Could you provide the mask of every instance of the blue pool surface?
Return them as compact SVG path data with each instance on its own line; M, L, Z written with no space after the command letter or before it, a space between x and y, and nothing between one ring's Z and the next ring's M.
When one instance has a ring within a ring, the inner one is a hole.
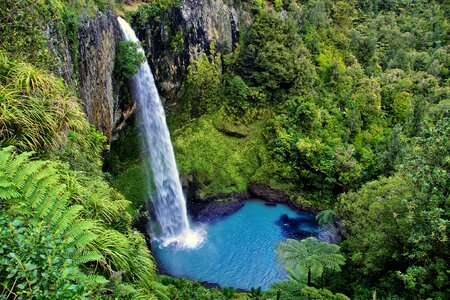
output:
M207 233L207 240L200 249L178 249L174 246L162 247L155 241L152 246L156 258L163 271L175 277L183 277L216 284L222 287L231 287L241 289L249 289L253 287L269 288L275 282L284 279L286 275L281 264L276 257L276 247L279 242L288 238L295 238L300 239L317 235L319 228L312 213L296 211L285 205L268 206L262 200L247 200L242 208L233 214L209 224L201 223L193 223L191 227L203 227Z

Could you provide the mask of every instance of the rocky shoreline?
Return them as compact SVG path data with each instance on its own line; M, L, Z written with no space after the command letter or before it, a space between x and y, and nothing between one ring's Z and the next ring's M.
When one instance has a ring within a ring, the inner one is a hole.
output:
M244 205L244 201L257 198L265 201L267 206L275 206L278 204L284 204L296 210L300 210L315 213L319 213L316 209L298 204L295 199L286 194L281 191L271 188L268 185L259 183L249 183L248 192L236 193L225 193L203 198L196 197L195 185L192 184L192 180L183 179L183 187L186 196L187 208L189 214L195 222L211 223L215 222L240 210ZM339 229L335 224L330 224L324 227L317 233L316 237L319 241L331 243L339 243L341 240ZM134 225L136 229L145 234L149 248L151 248L151 242L146 230L146 224L148 219L147 215L152 215L152 212L146 212L142 211L141 216Z

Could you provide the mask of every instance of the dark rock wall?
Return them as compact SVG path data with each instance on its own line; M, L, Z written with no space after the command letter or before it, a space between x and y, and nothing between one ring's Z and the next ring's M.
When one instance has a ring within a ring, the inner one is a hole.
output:
M73 84L73 63L72 58L70 54L68 42L66 38L58 31L53 23L49 22L44 29L43 34L47 39L47 46L56 61L54 73L59 76L63 78L64 80L69 86Z
M82 17L78 33L79 44L78 65L78 86L79 96L84 105L88 120L107 136L109 142L113 139L120 124L133 107L124 107L121 103L118 88L122 84L116 79L115 72L116 50L121 39L120 31L116 16L109 12L104 13L98 13L95 18Z
M211 56L211 47L214 43L216 50L222 53L230 53L238 42L240 28L251 22L251 13L237 4L229 4L221 0L198 1L194 0L186 0L181 7L171 8L163 15L149 19L145 24L132 23L145 49L160 92L163 99L176 101L190 64L203 53ZM81 16L78 32L78 61L72 61L67 41L50 25L43 31L48 37L48 46L58 61L55 73L63 78L70 85L77 87L79 97L83 103L88 120L111 141L117 139L120 130L127 124L127 120L133 115L136 107L130 96L128 83L120 79L115 69L116 51L121 38L119 26L115 15L111 11L104 13L99 12L95 17Z
M186 75L188 66L203 53L210 55L212 43L216 50L222 53L228 53L232 51L238 42L240 28L251 22L251 14L246 10L235 5L230 5L221 0L200 1L196 0L186 0L181 7L174 7L161 16L150 18L144 26L138 23L138 18L135 19L132 25L136 29L146 51L147 57L157 82L158 87L162 97L167 100L176 100L181 87Z

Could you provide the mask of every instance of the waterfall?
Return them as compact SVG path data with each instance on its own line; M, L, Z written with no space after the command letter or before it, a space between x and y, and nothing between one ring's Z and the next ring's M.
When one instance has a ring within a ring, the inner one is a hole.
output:
M202 238L199 232L191 231L187 213L186 204L179 177L172 145L163 107L156 87L152 73L147 61L145 61L131 81L132 94L137 103L138 118L143 125L141 131L143 138L143 153L150 153L151 169L156 190L156 194L148 191L149 197L151 197L160 231L157 238L165 244L176 244L187 247L194 247L200 243ZM122 36L125 41L131 41L139 44L139 41L130 25L123 18L117 17L121 30ZM139 47L138 51L145 55L143 48Z

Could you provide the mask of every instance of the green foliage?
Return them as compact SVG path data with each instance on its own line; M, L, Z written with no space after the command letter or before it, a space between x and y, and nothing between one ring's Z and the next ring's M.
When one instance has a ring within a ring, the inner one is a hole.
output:
M134 164L130 166L125 170L115 177L113 183L114 187L118 189L125 197L127 199L132 202L133 208L138 209L148 201L147 189L148 181L146 180L147 176L146 172L143 165L145 162L140 163L142 164Z
M185 84L183 88L183 97L189 108L190 113L192 117L198 117L208 112L210 112L217 107L215 103L219 102L221 83L221 63L220 54L215 52L212 46L213 59L210 61L206 54L204 53L188 67L188 72Z
M280 11L283 5L283 4L282 0L274 0L274 7L276 11Z
M55 236L48 232L48 229L42 223L32 226L21 218L15 218L2 212L0 214L0 237L2 241L0 248L0 298L31 299L57 298L62 299L85 299L88 294L83 282L81 273L72 258L74 250L64 242L59 235Z
M71 94L61 80L29 64L10 59L6 53L0 51L0 98L2 104L0 108L0 130L2 138L0 142L1 146L13 145L23 151L32 150L46 153L57 158L63 157L76 169L92 170L101 166L99 158L105 138L89 125L82 110L77 98Z
M343 247L347 260L344 273L333 281L317 277L318 263L309 265L315 282L333 290L344 289L356 298L376 297L395 299L448 299L448 230L449 226L448 189L448 110L450 65L448 7L443 1L331 1L313 0L284 3L280 0L273 1L274 8L258 0L253 2L253 23L240 30L241 40L234 53L224 58L224 65L212 46L210 58L202 53L189 69L183 96L188 116L196 118L174 131L174 143L181 172L192 175L199 187L199 198L223 192L245 191L250 181L266 183L298 197L296 201L311 202L317 207L332 208L319 214L319 222L332 221L338 215L346 231ZM145 200L144 187L134 177L144 177L137 154L138 142L128 139L122 143L122 153L111 154L114 184L134 206L106 182L101 171L104 137L89 126L76 98L59 79L23 61L33 61L34 65L51 69L56 61L47 47L47 30L56 28L58 40L67 40L73 61L77 61L77 28L81 12L92 14L111 5L111 1L5 0L0 5L0 147L15 146L18 152L36 151L37 157L54 161L28 160L29 154L11 154L11 149L0 152L9 162L0 175L0 188L2 208L2 241L23 260L53 272L72 271L52 282L62 294L59 298L75 298L79 295L103 298L182 298L204 299L249 298L251 294L209 290L197 284L167 280L163 283L153 281L154 265L142 237L131 229L131 212ZM292 268L289 280L276 285L273 291L254 296L271 299L346 299L339 294L304 286L306 267ZM179 1L163 0L140 6L132 21L142 27L151 19L164 25L163 17ZM22 292L24 298L32 297L27 285L18 287L34 275L19 269L20 275L2 280L2 296ZM124 76L133 76L141 60L134 45L129 45L119 54ZM175 52L181 51L184 33L165 24L169 31L168 46ZM50 266L32 255L48 247L55 256L65 258ZM14 258L2 255L2 263L15 264ZM16 240L27 241L28 245L17 248ZM337 208L331 206L340 192Z
M315 218L319 225L325 225L336 222L336 217L337 217L334 211L332 210L324 210L317 214Z
M231 115L238 117L242 116L249 108L249 98L251 94L251 90L243 80L240 76L235 76L230 80L228 81L225 90L225 94L228 100L227 109Z
M56 38L60 41L66 39L69 43L73 62L77 62L77 48L78 44L77 31L79 19L82 13L89 15L94 15L99 9L104 10L111 7L115 4L115 0L97 0L93 1L75 0L24 0L20 1L12 0L5 0L0 3L0 50L9 53L12 57L21 59L32 63L37 66L51 70L56 66L55 53L51 53L47 43L50 38ZM56 29L57 36L49 36L51 29Z
M121 74L123 77L128 78L132 77L138 72L141 65L145 60L145 55L138 50L140 46L136 43L129 41L120 41L117 56L117 64Z
M33 228L43 225L47 228L47 233L55 239L61 237L66 247L71 248L70 253L74 264L83 264L95 262L102 268L96 270L102 275L120 273L124 275L124 285L131 281L137 288L135 295L151 295L155 289L153 279L155 268L153 261L148 251L145 241L141 235L129 229L131 219L125 212L129 203L116 193L116 199L112 200L114 191L108 188L106 184L100 180L92 181L90 185L83 181L83 175L78 183L72 173L65 177L66 184L61 183L62 179L57 172L55 168L65 169L60 164L43 161L29 161L30 153L25 152L19 155L14 155L10 146L0 151L0 198L3 202L4 210L14 215L27 217L27 221ZM95 282L94 288L106 289ZM77 203L86 204L86 208ZM108 281L104 280L100 283L104 284Z
M46 40L42 31L45 27L45 22L49 22L56 21L60 16L61 2L56 0L49 1L41 0L37 1L31 0L20 1L10 0L1 1L0 8L0 50L6 51L16 56L20 56L24 57L28 60L36 61L43 65L51 61L50 51L46 48Z
M4 202L4 210L27 219L28 229L23 228L17 232L11 228L11 234L18 234L27 230L29 235L24 237L32 244L28 245L31 249L35 246L45 253L46 246L51 253L47 255L36 253L27 258L24 253L22 257L8 256L17 261L16 265L10 267L15 269L14 275L8 277L27 281L29 295L62 292L66 290L73 290L75 296L84 291L84 287L71 286L71 281L76 277L77 271L70 269L76 265L82 264L103 259L102 254L93 247L93 241L99 236L95 233L98 225L93 221L79 217L83 207L79 205L69 205L69 199L70 195L67 191L66 186L59 183L60 179L54 169L46 161L37 161L29 162L28 159L31 154L25 152L17 156L12 155L12 147L0 150L0 179L1 183L0 197ZM38 279L38 271L30 261L30 268L25 270L22 261L32 258L44 265L48 265L49 276L47 280L52 281L59 272L57 268L61 268L67 279L63 276L61 282L56 281L56 286L52 288L40 283L38 287L31 287L31 279L18 272L19 268L23 272L31 272L35 283ZM12 223L21 225L21 219L17 219ZM27 242L19 240L19 244ZM13 286L7 289L11 291ZM43 230L43 235L39 234Z
M173 136L174 148L181 174L193 174L197 183L201 189L199 197L201 198L219 193L235 192L246 191L249 180L258 167L258 160L257 153L259 145L257 140L253 139L231 137L223 134L215 128L210 118L202 117L197 121L191 122L190 126L185 126L183 130L175 131Z
M340 293L334 294L328 290L324 289L318 289L311 287L306 287L302 289L301 288L300 295L301 299L308 299L321 300L349 300L350 298Z
M411 183L400 175L395 177L385 178L365 184L358 192L350 193L341 196L338 207L338 214L343 220L343 224L349 231L349 237L346 242L348 247L352 248L352 255L351 260L364 266L363 268L365 275L385 272L385 268L390 268L397 261L402 261L402 256L401 251L407 229L406 219L407 203L403 200L411 197Z
M314 79L314 71L313 67L308 59L309 54L307 50L304 46L301 39L290 22L284 22L282 18L271 10L266 10L255 16L255 19L244 38L242 47L238 55L238 59L235 68L242 78L252 85L258 85L262 86L271 92L280 88L287 89L296 84L299 89L303 88L307 89L311 86Z
M340 254L340 247L336 245L323 242L318 242L316 238L311 237L300 241L291 239L288 240L279 244L277 251L278 256L282 259L291 276L292 280L298 278L309 286L320 278L325 271L337 272L342 271L340 267L344 264L345 260L344 256Z
M404 297L435 298L446 297L448 293L448 275L445 271L448 267L445 256L448 250L448 230L450 222L448 211L448 176L449 172L448 157L449 153L448 134L448 108L446 108L442 119L437 121L435 125L426 131L425 136L416 139L410 153L393 177L382 179L366 184L357 192L343 195L339 201L338 211L348 232L345 246L350 253L353 266L357 271L371 278L380 278L380 283L385 285L384 290L386 294L392 291L394 286L403 286L396 292Z
M235 289L228 289L226 288L221 291L216 289L207 288L197 282L181 278L173 278L168 276L160 275L157 279L160 283L167 287L167 291L166 295L167 299L188 299L211 300L219 300L236 299L237 294Z
M346 296L340 293L333 294L332 292L326 289L321 289L304 285L299 278L295 281L292 277L288 280L275 283L267 293L265 299L289 299L308 300L312 299L317 300L346 300L351 299Z
M153 0L149 1L145 1L147 3L140 4L137 11L133 15L134 21L141 27L145 27L149 20L150 19L160 16L167 12L171 8L176 7L180 7L184 1L181 0Z
M0 166L2 186L0 193L0 198L4 200L8 211L29 218L29 222L35 225L43 221L51 233L60 235L78 250L82 251L91 244L97 235L90 231L94 231L96 226L94 221L89 220L79 220L78 216L83 207L79 205L68 205L70 195L67 191L65 185L59 183L60 179L55 170L49 166L47 162L40 161L28 162L28 157L32 154L25 152L15 157L12 155L12 146L4 149L0 153ZM102 258L99 255L97 259Z

